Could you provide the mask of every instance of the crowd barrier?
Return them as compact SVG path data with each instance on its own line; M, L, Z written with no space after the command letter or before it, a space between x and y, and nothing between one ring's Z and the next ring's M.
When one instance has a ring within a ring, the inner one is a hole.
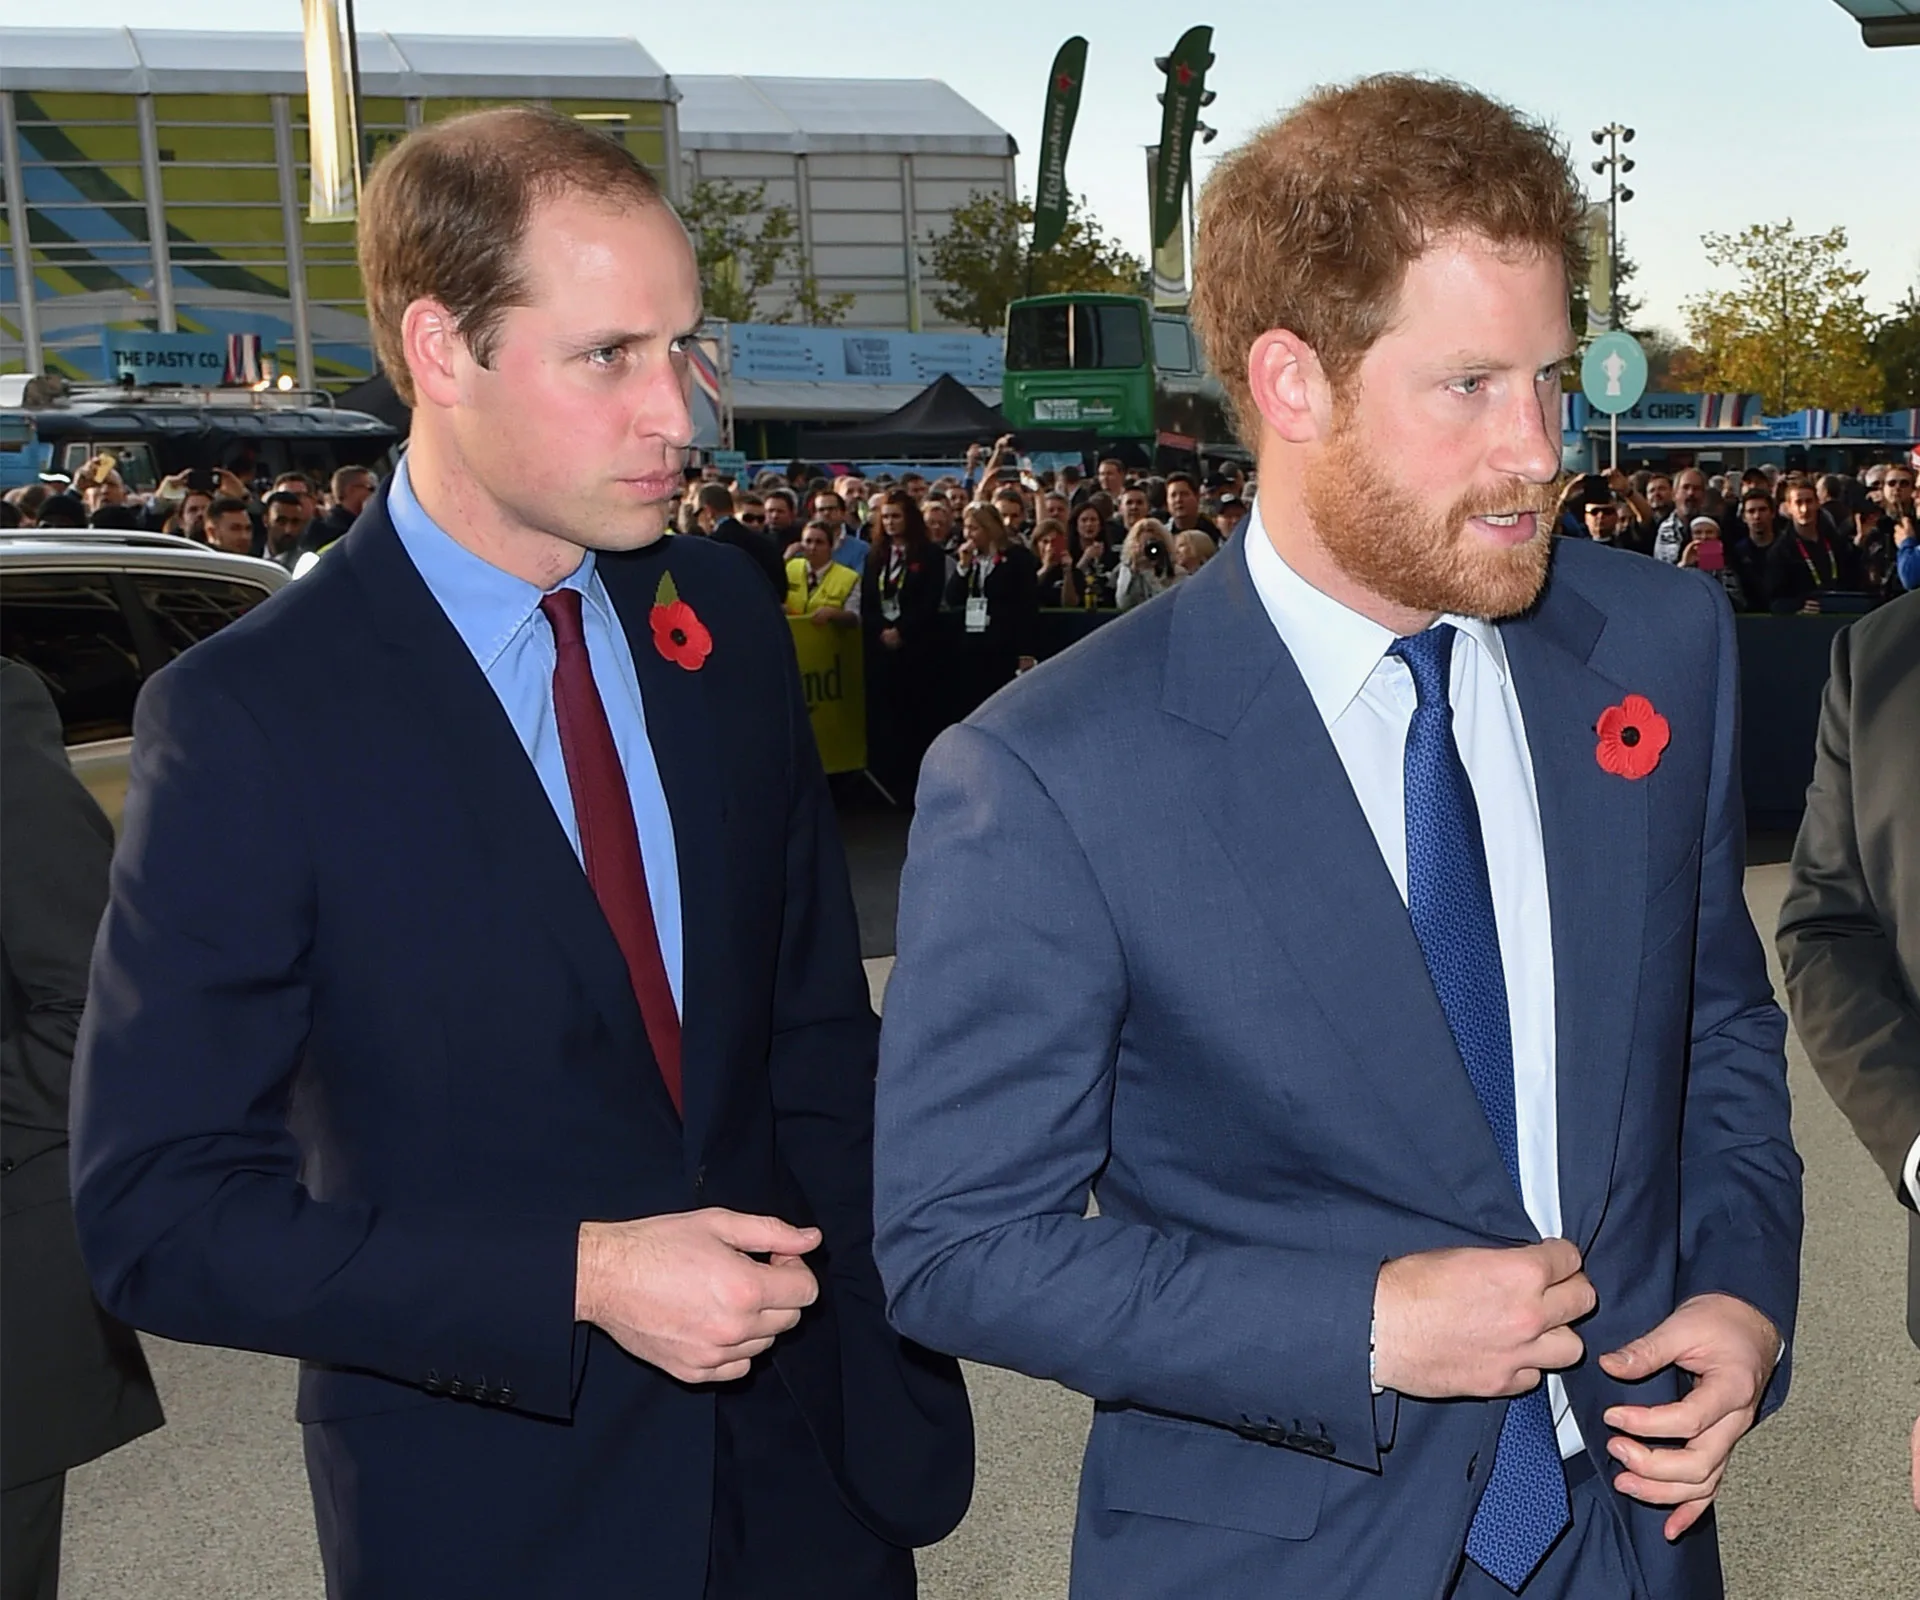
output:
M1748 820L1756 828L1789 829L1797 826L1811 774L1818 717L1834 635L1854 617L1744 615L1736 619L1742 694L1742 773ZM830 772L857 770L866 764L868 751L860 636L856 630L816 627L800 619L791 619L824 763ZM1116 611L1052 610L1039 612L1031 653L1041 661L1061 652L1120 614ZM960 612L941 612L938 617L936 651L942 660L958 660L965 624Z

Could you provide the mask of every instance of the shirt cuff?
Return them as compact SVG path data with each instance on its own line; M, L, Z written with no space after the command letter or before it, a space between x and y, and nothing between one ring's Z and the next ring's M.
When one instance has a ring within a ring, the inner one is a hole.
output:
M1916 1206L1920 1208L1920 1136L1915 1141L1908 1153L1903 1168L1903 1177L1908 1197Z

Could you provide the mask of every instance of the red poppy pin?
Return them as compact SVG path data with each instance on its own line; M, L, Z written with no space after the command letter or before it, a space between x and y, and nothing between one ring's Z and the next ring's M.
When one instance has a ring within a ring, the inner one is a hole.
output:
M1640 780L1653 772L1670 741L1670 725L1643 695L1630 694L1619 704L1608 707L1598 719L1596 760L1606 772L1632 780Z
M697 671L703 666L712 649L711 635L689 604L680 598L671 574L667 573L660 578L650 620L655 645L662 656L687 671Z

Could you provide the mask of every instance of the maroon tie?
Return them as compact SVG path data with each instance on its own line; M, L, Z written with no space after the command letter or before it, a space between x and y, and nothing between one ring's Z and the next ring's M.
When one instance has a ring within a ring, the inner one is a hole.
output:
M581 592L564 587L543 597L540 604L554 632L557 656L553 687L557 725L576 817L586 874L625 959L651 1047L676 1112L682 1110L681 1027L656 930L628 785L592 671L582 626Z

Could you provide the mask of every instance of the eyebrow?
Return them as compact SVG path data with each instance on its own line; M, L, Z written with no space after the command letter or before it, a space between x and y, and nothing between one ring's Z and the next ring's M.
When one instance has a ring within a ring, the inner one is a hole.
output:
M1462 350L1455 352L1435 363L1436 367L1455 372L1494 372L1508 369L1513 364L1482 353ZM1540 364L1540 368L1566 364L1578 353L1576 348L1567 348L1559 355Z
M594 350L655 341L661 338L661 334L654 330L601 329L591 330L572 341L581 350ZM686 340L697 336L700 326L700 318L689 327L665 336L668 340Z

